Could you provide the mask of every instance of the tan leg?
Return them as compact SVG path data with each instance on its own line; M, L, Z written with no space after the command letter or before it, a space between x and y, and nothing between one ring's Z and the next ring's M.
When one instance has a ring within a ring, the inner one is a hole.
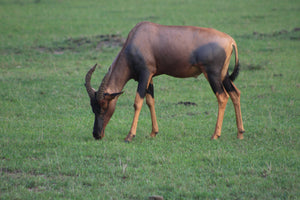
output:
M135 99L134 106L135 111L133 120L132 125L130 131L128 135L125 139L126 142L128 142L132 141L132 138L135 137L136 133L137 126L140 113L140 112L142 108L144 97L146 96L146 92L149 85L150 81L152 81L152 75L146 72L146 73L140 75L140 78L136 95Z
M134 106L135 111L133 120L132 125L130 131L128 135L125 139L125 141L129 142L133 140L132 139L134 136L135 138L136 132L138 121L138 117L139 119L140 112L142 108L143 102L143 98L141 97L140 96L138 92L137 91L135 99Z
M218 100L218 114L217 121L214 134L212 135L211 139L217 139L221 136L221 132L223 120L226 106L229 96L225 91L221 93L222 94L216 93L216 96Z
M152 124L152 131L150 135L151 137L155 137L158 133L158 127L156 115L155 108L154 92L153 87L153 82L151 79L150 85L152 85L151 87L149 86L146 96L146 102L149 108L151 116Z
M236 120L238 131L237 138L239 139L243 139L243 134L245 131L243 125L242 117L241 113L240 100L240 96L241 92L237 89L235 85L232 83L235 89L235 91L229 92L229 94L233 103L235 110Z

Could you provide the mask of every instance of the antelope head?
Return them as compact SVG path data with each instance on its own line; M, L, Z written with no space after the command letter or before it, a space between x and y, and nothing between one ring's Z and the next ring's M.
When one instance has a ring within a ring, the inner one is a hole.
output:
M107 85L108 75L105 76L97 92L92 86L91 88L91 77L96 68L97 64L95 64L87 73L85 79L85 86L88 94L90 98L90 102L92 109L92 110L95 115L95 119L94 123L93 134L94 138L98 140L103 138L105 134L105 128L109 121L115 109L117 96L118 97L124 92L115 93L111 94L107 93L104 92Z

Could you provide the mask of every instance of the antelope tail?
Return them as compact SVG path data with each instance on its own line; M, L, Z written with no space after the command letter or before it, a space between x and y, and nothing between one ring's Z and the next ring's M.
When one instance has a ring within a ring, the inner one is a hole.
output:
M237 77L239 73L240 67L238 56L238 52L236 43L234 42L232 45L234 49L235 55L235 66L233 71L229 77L229 79L233 82Z

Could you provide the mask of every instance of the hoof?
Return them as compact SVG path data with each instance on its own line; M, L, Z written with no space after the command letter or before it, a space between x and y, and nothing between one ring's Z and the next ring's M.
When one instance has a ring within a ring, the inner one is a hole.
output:
M244 139L243 133L246 131L241 131L239 132L238 133L237 138L240 139Z
M222 136L214 135L211 137L211 140L216 140L220 138Z
M129 135L125 138L125 142L128 143L132 141L132 139L136 136L134 135Z
M150 137L157 137L155 136L159 133L157 132L152 132L150 135Z
M125 138L124 141L125 143L129 143L133 140L131 139Z
M245 138L244 137L243 134L238 134L237 138L241 140Z

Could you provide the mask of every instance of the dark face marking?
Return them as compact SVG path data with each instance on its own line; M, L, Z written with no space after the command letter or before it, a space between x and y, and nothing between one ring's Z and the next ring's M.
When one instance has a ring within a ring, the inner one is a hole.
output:
M91 98L91 104L92 110L95 115L94 126L93 131L93 135L95 139L101 139L101 134L103 127L104 118L105 112L101 107L96 99L97 98L93 98L92 100Z
M131 70L131 76L139 83L137 91L142 98L144 98L146 94L146 92L149 76L150 74L148 69L144 58L142 54L139 49L132 44L130 44L126 46L125 51L127 62Z
M98 115L95 114L95 118L93 132L93 137L97 140L102 138L101 134L104 121L102 117Z

